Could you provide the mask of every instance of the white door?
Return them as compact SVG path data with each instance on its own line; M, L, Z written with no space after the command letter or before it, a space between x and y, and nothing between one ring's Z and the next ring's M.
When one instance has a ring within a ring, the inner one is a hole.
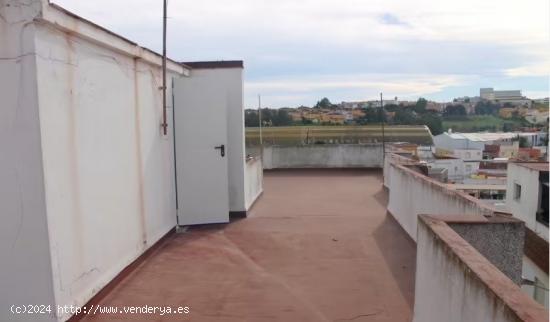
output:
M227 144L227 90L221 82L194 72L191 77L184 77L174 80L174 118L177 196L178 218L179 225L187 225L229 222L229 214Z

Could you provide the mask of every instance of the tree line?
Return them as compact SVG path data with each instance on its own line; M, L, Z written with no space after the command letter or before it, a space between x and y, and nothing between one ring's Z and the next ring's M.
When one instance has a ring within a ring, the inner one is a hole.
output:
M444 133L443 121L464 121L468 120L468 114L464 105L457 103L447 105L442 112L427 109L428 100L420 98L413 104L385 104L383 110L374 105L360 108L363 112L364 116L354 119L353 123L358 125L379 124L382 122L395 125L427 125L433 135ZM275 126L308 125L313 124L312 120L302 117L301 121L293 121L288 112L288 109L276 109L262 108L262 125L267 126ZM502 105L498 103L487 101L479 101L474 108L475 115L491 115L498 116L500 108L512 106L506 103ZM248 127L255 127L259 126L259 116L257 110L246 110L245 117L245 125ZM331 103L329 99L325 97L318 101L313 107L313 109L338 109L339 105ZM510 130L513 126L513 122L505 126L504 130ZM388 117L389 112L394 117Z

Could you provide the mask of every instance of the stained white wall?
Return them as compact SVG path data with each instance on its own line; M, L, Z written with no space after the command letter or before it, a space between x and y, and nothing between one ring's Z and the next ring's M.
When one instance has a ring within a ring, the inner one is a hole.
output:
M389 192L389 197L388 210L413 240L416 240L417 224L419 214L432 214L436 215L447 214L451 214L455 215L462 214L482 214L492 213L491 209L476 200L457 191L452 191L448 189L442 184L426 177L409 169L405 169L398 165L390 162L385 168L384 176L387 177L386 181Z
M245 196L245 207L247 211L248 211L255 201L260 195L263 191L263 171L262 160L259 158L253 159L246 162L245 175L245 190L244 188Z
M119 272L176 225L174 168L172 134L164 137L161 133L162 112L160 58L152 53L48 5L46 1L17 1L1 0L0 39L0 76L0 92L3 102L0 121L2 148L6 147L0 158L3 224L0 232L1 256L6 260L0 271L0 297L2 306L13 303L72 305L83 305ZM169 63L170 77L180 77L185 72L180 65ZM0 320L28 319L28 316L7 316L3 306ZM53 315L39 315L45 320L56 319ZM172 110L168 109L170 132ZM65 320L69 315L61 315L58 320Z
M345 144L329 145L280 146L268 146L264 147L263 157L264 169L289 168L347 168L352 167L381 168L383 165L382 146L378 144Z
M521 304L516 304L516 309L512 308L502 299L501 295L508 295L512 298L511 292L515 292L513 282L509 280L510 287L506 289L507 294L496 295L487 284L482 282L459 257L447 248L443 246L444 242L439 238L422 222L418 227L415 293L414 322L434 322L445 321L452 322L475 321L519 321L518 317L512 312L520 307L528 313L522 313L526 316L530 314L529 309L523 304L530 299L519 299L517 294L512 297ZM530 307L542 313L533 303L529 303ZM503 277L494 277L494 284L500 281ZM536 316L532 316L533 321L537 320ZM476 261L477 266L481 265Z
M50 253L50 245L48 237L46 205L39 116L38 87L36 77L36 62L34 38L35 26L29 22L41 11L41 3L37 1L27 1L25 6L20 5L20 1L0 0L0 172L0 211L2 219L0 226L0 321L29 321L29 316L25 314L15 315L10 312L12 305L38 304L49 305L55 304ZM54 321L54 315L33 315L33 321Z
M97 288L106 284L122 269L175 225L175 198L172 137L161 135L162 107L160 68L74 37L45 25L38 25L36 37L38 91L48 219L56 285L56 296L58 303L69 304L86 302Z
M548 235L549 231L547 227L537 222L536 218L536 214L540 196L539 172L513 163L509 163L507 173L507 183L506 204L508 208L514 216L524 221L529 228L548 241ZM519 200L515 200L514 188L516 183L521 186L521 196Z
M540 196L539 185L539 172L513 163L508 163L507 182L506 205L514 217L518 218L525 222L526 226L532 230L547 241L548 241L549 228L537 222L536 217L538 202ZM548 287L548 275L543 271L533 262L528 257L524 256L523 265L523 276L529 280L534 281L535 277ZM518 201L514 197L514 187L515 183L521 185L521 197ZM533 286L523 285L522 289L531 296L534 296L534 290ZM548 290L544 292L548 299ZM548 308L548 302L543 304Z

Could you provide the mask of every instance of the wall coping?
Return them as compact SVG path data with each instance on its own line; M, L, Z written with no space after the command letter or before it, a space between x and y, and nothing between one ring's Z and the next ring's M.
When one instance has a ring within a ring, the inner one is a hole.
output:
M434 188L446 194L453 195L458 197L478 208L484 211L484 215L491 216L498 214L512 217L511 213L501 211L493 207L482 202L478 199L458 190L449 189L446 184L440 182L423 174L410 169L405 165L418 165L421 163L392 154L392 159L389 160L391 166L411 176L416 179L424 182ZM405 159L409 161L402 163L398 162L396 159Z
M150 49L140 46L136 43L110 30L80 16L48 0L37 0L42 2L41 12L34 19L34 21L45 24L73 36L89 41L98 45L133 58L138 58L150 64L157 66L162 66L162 55ZM167 58L167 69L176 73L188 76L190 68L174 60Z
M288 145L276 145L278 144L270 145L265 145L264 143L264 148L313 148L334 147L344 146L374 147L378 147L382 148L382 144L380 143L352 143L348 144L336 143L324 143L322 144L301 144L286 146Z

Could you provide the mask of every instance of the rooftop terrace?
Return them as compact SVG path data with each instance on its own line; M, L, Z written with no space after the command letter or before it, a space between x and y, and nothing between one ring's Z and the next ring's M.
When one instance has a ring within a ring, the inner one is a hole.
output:
M533 268L544 270L540 280L548 282L548 242L525 228L523 222L464 193L423 175L425 166L403 156L387 153L380 143L379 126L359 128L355 140L347 140L336 126L317 133L313 127L281 128L284 141L276 142L264 131L262 157L244 161L242 105L242 69L201 70L221 66L219 62L188 66L169 60L167 96L172 99L167 136L164 132L161 56L44 0L0 0L0 95L5 103L0 113L0 145L3 149L0 161L0 202L3 218L0 228L0 321L30 321L61 322L71 318L72 312L55 311L48 314L19 314L15 308L96 304L119 306L190 306L190 315L183 317L195 321L407 321L422 322L505 321L548 321L548 311L520 289L523 258L534 259ZM92 314L73 318L94 321L135 320L182 320L182 315ZM426 127L385 127L386 142L431 137ZM223 225L195 226L181 234L170 233L176 226L229 221L229 213L244 214L249 217ZM262 188L262 168L280 169L266 174L263 196L253 208L249 207ZM183 113L182 106L193 109L195 118ZM212 127L205 127L194 120L211 120ZM351 168L384 168L384 186L381 171ZM316 167L324 170L280 170ZM176 131L176 124L190 133Z
M172 235L134 270L95 302L102 305L135 305L190 306L189 320L205 321L355 321L411 321L414 297L416 245L386 211L387 195L383 188L381 171L367 170L279 170L265 173L264 193L247 218L224 225L194 227L185 233ZM111 321L114 316L107 315L85 316L86 321ZM156 321L181 320L181 315L158 317ZM127 320L137 316L126 316Z

